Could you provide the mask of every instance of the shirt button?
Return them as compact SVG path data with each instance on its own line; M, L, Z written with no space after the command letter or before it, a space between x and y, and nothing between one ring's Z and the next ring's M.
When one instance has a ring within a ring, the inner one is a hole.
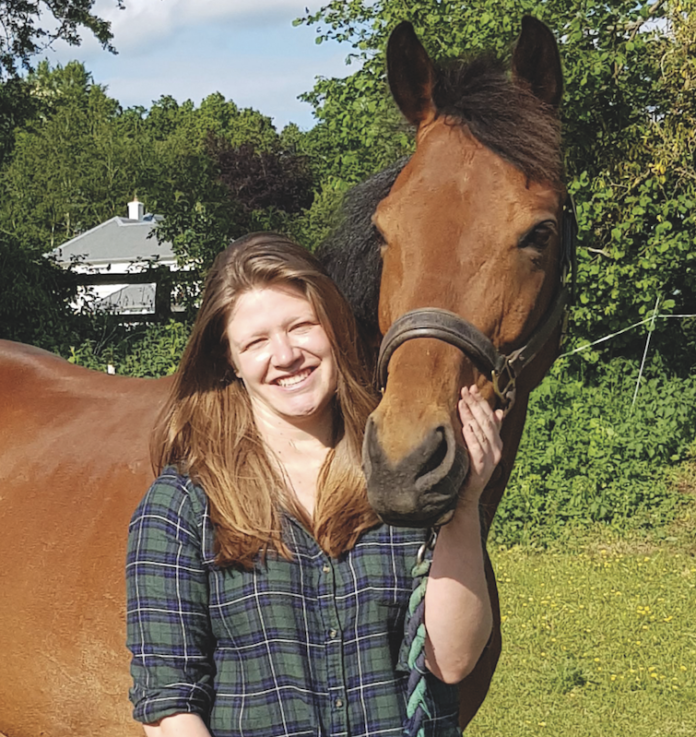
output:
M331 639L335 639L336 638L338 633L336 629L331 629L329 633Z
M342 708L344 703L342 699L341 698L337 698L335 702L336 709L337 708Z
M331 568L329 564L328 563L323 565L323 572L325 573L329 573L331 570Z

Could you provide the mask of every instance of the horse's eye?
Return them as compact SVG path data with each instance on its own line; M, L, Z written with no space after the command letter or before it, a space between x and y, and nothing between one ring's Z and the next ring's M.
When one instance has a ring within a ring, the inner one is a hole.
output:
M520 239L518 246L522 248L532 247L538 250L545 250L557 232L556 224L552 221L545 221L535 226Z

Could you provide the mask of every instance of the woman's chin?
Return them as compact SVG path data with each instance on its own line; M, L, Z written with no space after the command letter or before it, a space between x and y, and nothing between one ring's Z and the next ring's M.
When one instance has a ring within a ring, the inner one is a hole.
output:
M319 422L323 421L331 410L331 406L330 401L321 401L314 399L305 399L297 397L297 401L285 403L282 407L277 407L278 413L283 416L289 421L292 421L305 423L314 421Z

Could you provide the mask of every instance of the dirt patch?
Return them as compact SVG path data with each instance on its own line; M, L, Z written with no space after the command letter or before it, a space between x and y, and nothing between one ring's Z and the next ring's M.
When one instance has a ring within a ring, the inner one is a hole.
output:
M691 555L696 557L696 452L696 443L693 443L689 459L675 467L670 474L670 483L684 498L685 503L678 516L670 525L668 529L668 535L675 537L679 541L680 547Z
M676 477L674 480L675 487L679 492L696 498L696 462L691 461L687 463L682 464L676 473Z

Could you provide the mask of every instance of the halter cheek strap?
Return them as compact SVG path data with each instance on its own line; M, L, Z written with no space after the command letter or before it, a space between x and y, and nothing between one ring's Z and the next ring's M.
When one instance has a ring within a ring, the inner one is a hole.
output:
M377 372L379 385L382 390L386 387L389 362L395 350L407 341L418 338L428 338L443 341L461 350L491 382L505 412L509 411L514 404L516 392L516 380L523 369L532 362L561 324L561 343L565 335L568 309L572 301L575 282L577 225L573 201L569 196L564 204L560 246L561 268L560 287L553 302L545 316L524 345L508 354L501 354L486 335L468 321L452 312L440 308L428 307L409 311L395 320L383 338L378 359Z

